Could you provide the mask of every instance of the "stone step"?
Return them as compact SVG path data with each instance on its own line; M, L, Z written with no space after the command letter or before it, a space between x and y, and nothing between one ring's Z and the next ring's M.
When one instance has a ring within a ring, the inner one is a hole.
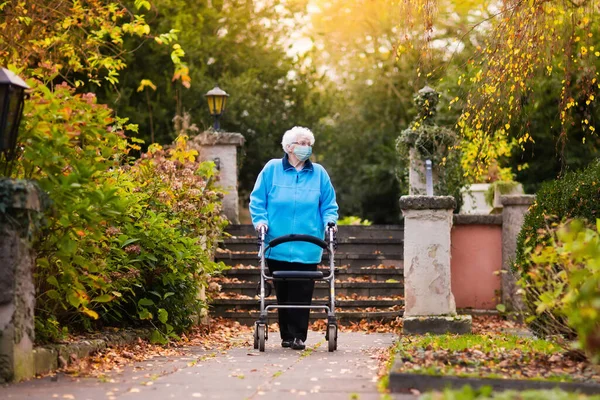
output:
M404 238L404 225L374 225L370 226L348 225L342 225L338 227L337 236L339 240L346 238L371 238L378 239L382 238L391 239L391 238L400 239ZM236 237L256 237L256 233L252 225L231 225L227 227L225 231L230 235Z
M389 254L403 254L403 239L395 238L339 238L336 253L343 254L357 253L360 254L378 254L382 255ZM219 245L221 249L226 249L232 252L256 252L258 248L258 242L256 237L246 238L235 237L237 238L226 238Z
M379 254L344 254L336 253L334 258L336 266L347 266L352 269L364 267L381 265L385 267L395 267L399 268L403 266L403 257L402 253L381 255ZM247 266L255 266L259 265L259 260L256 251L252 252L242 252L238 253L223 251L218 251L215 255L215 262L223 262L227 265L233 266L239 264ZM329 265L329 257L325 254L320 264Z
M403 315L403 310L396 311L383 311L379 312L359 311L344 311L336 312L336 317L339 324L346 325L364 320L371 321L380 321L387 322L392 321ZM253 325L257 320L259 315L259 311L252 311L248 312L225 312L220 316L237 321L243 325ZM311 311L310 316L310 321L321 320L326 321L327 316L325 312L321 311ZM268 322L270 323L277 322L277 310L270 310L268 313Z
M386 308L399 306L403 307L405 301L400 299L396 300L384 300L370 299L368 300L336 300L336 308L360 308L364 307L375 308ZM259 299L257 297L253 299L232 299L220 298L214 299L211 303L211 307L213 309L226 307L242 309L256 309L259 305ZM325 299L314 299L312 303L314 305L329 305L328 301ZM266 299L266 305L277 303L273 296Z
M346 296L351 295L374 297L377 296L390 296L403 295L404 289L403 282L336 282L335 289L337 294ZM221 283L221 292L226 293L234 293L246 296L256 296L257 283L253 282L237 282L235 283ZM323 298L328 296L329 286L326 282L320 281L315 283L314 298Z
M335 273L336 280L342 281L361 279L367 278L373 281L386 281L390 279L394 279L400 281L403 279L403 268L369 268L371 269L363 268L359 269L338 269ZM254 282L259 282L259 267L234 268L236 267L223 271L223 277L237 278L241 281ZM329 274L329 268L324 267L319 269L325 274Z

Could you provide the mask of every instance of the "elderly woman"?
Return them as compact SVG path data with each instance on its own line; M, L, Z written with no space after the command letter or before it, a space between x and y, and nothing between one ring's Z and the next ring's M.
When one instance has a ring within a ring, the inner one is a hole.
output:
M308 128L294 127L283 134L282 146L285 153L282 159L271 159L259 174L250 198L250 211L254 227L258 230L262 227L267 228L266 243L276 237L291 234L304 234L323 238L328 223L337 223L338 215L338 207L334 189L327 173L321 165L311 162L310 158L315 140L313 133ZM271 273L280 270L298 270L315 271L322 256L322 249L314 244L303 242L288 242L268 250L265 256L267 265ZM301 350L305 348L309 321L310 309L278 309L280 333L283 347ZM274 281L278 304L311 304L315 281Z

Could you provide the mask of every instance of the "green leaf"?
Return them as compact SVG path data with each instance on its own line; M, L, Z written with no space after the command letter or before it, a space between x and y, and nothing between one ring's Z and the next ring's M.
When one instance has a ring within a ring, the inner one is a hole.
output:
M497 303L496 308L499 312L504 313L506 310L506 306L503 304L498 304Z
M159 332L161 331L155 330L154 330L151 335L150 340L151 342L156 344L156 343L161 344L165 344L169 341L164 337L165 336Z
M67 294L67 300L71 306L78 309L81 304L81 300L77 293L73 291L71 291L71 292Z
M59 286L59 284L55 276L49 276L46 280L49 284L53 286L58 288Z
M163 300L175 294L174 292L168 292L164 294L163 299Z
M139 238L131 238L122 243L121 246L122 248L125 247L130 244L136 242L140 240Z
M150 299L147 298L143 298L139 300L138 303L139 306L153 306L155 303Z
M104 294L97 297L92 300L94 302L104 303L109 302L114 299L114 297L108 294Z
M166 323L168 319L168 312L164 309L160 308L158 311L158 320L164 324L166 324Z
M60 294L57 290L51 289L46 292L46 295L50 298L56 300L60 299L61 295Z
M147 309L143 308L138 312L138 315L141 320L151 320L153 317L152 313L150 313Z

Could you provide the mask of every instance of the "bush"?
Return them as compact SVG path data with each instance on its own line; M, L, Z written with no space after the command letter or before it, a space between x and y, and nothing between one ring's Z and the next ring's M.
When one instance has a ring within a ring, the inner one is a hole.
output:
M535 203L531 206L525 220L518 238L516 260L514 268L521 277L524 294L525 305L534 318L530 320L530 327L540 336L562 334L569 336L571 331L564 319L556 315L549 309L541 313L536 313L538 296L538 290L533 290L530 271L534 274L539 271L530 254L537 249L545 247L551 243L554 231L561 222L570 218L579 218L592 224L600 214L598 206L600 199L600 161L597 161L583 171L568 173L561 179L544 184L537 194ZM560 273L560 266L555 266L555 274ZM555 278L550 275L545 275L550 280Z
M347 217L340 218L337 223L339 225L359 225L368 226L372 225L372 222L366 219L361 219L360 217L354 216L345 216Z
M544 315L546 332L559 334L572 338L577 334L580 347L597 363L600 359L600 293L598 289L600 282L600 218L596 222L596 229L587 229L583 220L576 220L562 226L557 230L549 232L551 242L545 246L540 245L527 254L536 266L528 271L525 287L529 293L535 294L537 298L533 303L536 315Z
M222 267L211 261L212 250L226 222L220 213L220 193L213 188L214 163L196 163L194 151L187 150L183 137L168 151L155 146L134 163L128 153L139 150L135 139L127 140L123 130L136 128L113 116L109 107L97 104L93 94L77 95L68 85L60 85L51 90L39 83L31 82L33 89L31 99L27 102L20 144L23 150L15 169L18 178L35 179L50 198L51 205L46 212L34 248L37 253L35 283L37 293L36 312L36 340L51 341L65 335L65 327L76 330L97 328L103 325L121 326L146 324L156 327L153 339L162 342L193 323L193 312L206 305L198 297L199 288L206 283L207 275Z

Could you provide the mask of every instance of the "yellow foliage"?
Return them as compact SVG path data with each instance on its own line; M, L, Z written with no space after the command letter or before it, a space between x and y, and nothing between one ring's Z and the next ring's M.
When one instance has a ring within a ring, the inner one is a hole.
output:
M87 78L88 82L100 85L102 78L113 84L118 82L118 72L125 67L124 54L128 51L123 46L123 40L126 35L134 35L151 39L151 27L146 23L143 15L133 13L119 3L90 0L73 1L51 0L45 1L41 7L39 0L16 0L2 3L2 23L0 23L0 65L18 65L25 74L49 82L59 76L68 81L76 73ZM180 57L173 61L181 79L189 82L189 75L183 73L185 65ZM149 0L136 0L136 8L149 10L151 6ZM175 36L175 31L160 35L162 42L170 43ZM80 80L71 84L78 87L84 83Z

